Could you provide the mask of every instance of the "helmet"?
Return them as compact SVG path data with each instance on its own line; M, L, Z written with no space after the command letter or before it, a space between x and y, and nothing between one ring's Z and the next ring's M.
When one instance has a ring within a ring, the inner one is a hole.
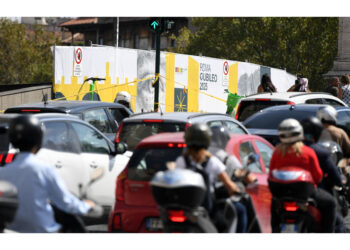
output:
M331 106L327 106L325 107L321 107L317 112L317 118L319 118L323 124L324 123L336 124L337 120L337 112L335 108Z
M317 117L312 116L307 118L306 118L301 121L301 124L303 128L304 136L307 138L305 139L309 139L308 136L311 135L314 139L317 142L322 132L323 128L323 126L321 122Z
M303 140L303 129L299 122L293 118L289 118L282 121L279 126L278 130L278 134L282 143L292 143Z
M9 140L16 149L17 147L21 151L30 151L33 147L37 146L39 149L41 146L43 135L43 129L40 124L38 119L30 115L20 115L12 120L9 127Z
M211 141L211 146L219 148L225 149L226 145L230 138L229 132L227 128L223 126L222 126L217 125L210 128L212 132Z
M327 149L330 154L332 159L335 164L336 165L337 165L339 161L343 158L343 153L341 148L338 143L337 143L333 141L322 141L317 143L323 146Z
M131 97L131 95L127 92L125 91L121 91L117 93L116 100L117 102L121 102L130 103Z
M203 148L207 149L209 147L211 140L212 133L210 129L207 124L201 123L196 123L198 124L194 124L188 128L185 132L185 141L188 147L192 147L198 149Z

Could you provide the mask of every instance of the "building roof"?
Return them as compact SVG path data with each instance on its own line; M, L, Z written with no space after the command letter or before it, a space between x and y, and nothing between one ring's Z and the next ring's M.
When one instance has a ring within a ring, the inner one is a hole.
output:
M92 24L96 24L98 22L98 18L97 17L93 17L91 18L82 18L72 19L62 23L58 26L62 27L73 26L77 25Z

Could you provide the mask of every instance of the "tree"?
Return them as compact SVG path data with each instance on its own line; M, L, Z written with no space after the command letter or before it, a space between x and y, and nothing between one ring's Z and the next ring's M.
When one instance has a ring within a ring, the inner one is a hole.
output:
M326 73L332 68L334 59L337 52L338 22L338 18L316 17L250 17L232 18L224 17L220 18L210 17L192 19L193 25L199 28L197 32L192 33L186 28L181 31L177 39L181 42L175 52L198 55L200 53L204 56L234 60L243 61L284 69L293 74L301 74L309 78L310 86L312 90L322 90L324 87L324 81L322 75Z
M27 30L27 26L1 17L0 22L0 84L38 83L47 82L51 82L53 78L53 71L52 64L53 58L49 47L60 42L53 33L45 31L41 25L35 25L32 30Z

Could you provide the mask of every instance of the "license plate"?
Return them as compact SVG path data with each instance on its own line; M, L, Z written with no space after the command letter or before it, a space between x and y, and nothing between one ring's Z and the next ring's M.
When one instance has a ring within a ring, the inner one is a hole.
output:
M281 227L281 233L297 233L298 231L298 226L295 224L282 224Z
M152 231L159 231L163 229L163 225L161 219L159 218L146 218L146 229Z

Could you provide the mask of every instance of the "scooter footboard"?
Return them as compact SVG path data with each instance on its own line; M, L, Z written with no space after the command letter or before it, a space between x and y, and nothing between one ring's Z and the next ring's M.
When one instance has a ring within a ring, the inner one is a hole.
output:
M225 199L221 199L216 201L214 205L213 215L211 216L214 223L219 232L235 233L237 228L237 212L234 205L232 200L229 198Z

